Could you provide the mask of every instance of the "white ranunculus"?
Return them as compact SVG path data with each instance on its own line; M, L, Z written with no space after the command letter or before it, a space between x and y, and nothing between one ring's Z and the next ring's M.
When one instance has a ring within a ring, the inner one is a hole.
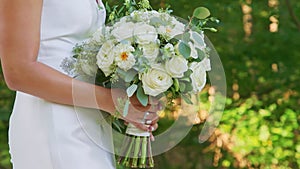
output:
M147 45L143 45L141 48L143 53L143 56L149 60L149 62L152 62L153 63L157 57L159 53L160 48L159 48L158 44L154 43L151 43Z
M176 36L177 35L184 33L185 29L185 25L177 20L175 19L173 19L172 24L175 25L175 26L170 33L170 37L172 38Z
M115 46L113 41L108 41L104 43L100 49L96 57L97 59L97 63L98 67L102 70L106 77L112 73L113 69L112 67L113 67L114 58L113 47Z
M142 45L148 44L151 43L156 42L158 35L155 28L152 26L145 23L139 23L135 25L134 30L134 34L136 38L137 42L138 43Z
M178 35L183 34L185 30L185 25L174 18L173 18L170 25L163 26L163 25L158 27L158 33L163 35L171 39L172 38L173 38Z
M198 54L196 49L193 43L191 42L188 43L191 50L191 57L195 59L199 58L198 57Z
M196 63L196 62L191 63L190 68L193 72L190 77L191 77L193 89L194 92L200 92L202 90L206 83L206 71L210 71L211 70L210 61L208 58L204 58L201 62Z
M133 47L129 44L125 44L119 43L114 49L115 61L118 67L126 71L132 68L134 65L136 61L134 55L131 53L135 51L134 47Z
M142 75L142 81L143 87L145 94L152 96L154 96L154 97L166 91L172 86L173 82L172 77L165 71L161 65L157 66L153 66L152 68Z
M199 32L199 33L194 31L190 31L191 40L194 42L194 46L199 49L204 50L202 49L206 48L206 44L204 40L204 35L203 31Z
M167 61L166 62L165 68L168 74L172 76L170 77L176 78L180 78L184 76L184 74L188 69L188 61L184 58L181 56L176 56L178 57L174 57Z
M114 27L114 28L111 33L112 33L112 34L119 42L125 40L131 40L133 36L133 32L135 25L133 22L122 22L122 24L120 23L121 24L116 24Z
M172 28L171 27L170 25L164 26L162 25L158 27L157 30L158 34L159 34L169 37L169 33L170 33Z

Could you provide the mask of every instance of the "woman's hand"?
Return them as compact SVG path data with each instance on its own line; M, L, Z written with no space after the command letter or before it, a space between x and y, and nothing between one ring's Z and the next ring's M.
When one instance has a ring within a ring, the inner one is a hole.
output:
M158 101L154 99L149 99L149 103L147 106L143 106L138 100L135 94L129 99L129 103L128 114L124 117L122 113L123 113L125 103L128 98L125 92L120 89L112 89L112 98L118 112L121 112L122 117L121 118L125 120L127 122L131 123L137 127L138 128L142 130L151 132L156 130L158 128L158 124L157 123L159 119L159 117L157 114L158 111L160 111L161 107ZM119 101L122 100L121 102Z
M151 132L157 129L158 126L157 123L159 119L159 117L157 114L158 111L160 111L159 105L157 103L159 102L150 102L146 107L141 104L138 100L136 96L135 95L130 98L130 104L128 114L125 118L125 120L133 124L137 127L143 130Z

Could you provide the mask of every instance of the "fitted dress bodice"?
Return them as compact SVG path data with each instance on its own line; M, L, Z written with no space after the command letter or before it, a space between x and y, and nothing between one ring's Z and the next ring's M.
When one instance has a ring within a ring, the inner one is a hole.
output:
M103 4L101 2L98 7L96 0L44 0L43 5L41 23L41 34L40 48L38 56L38 61L48 65L57 70L63 72L60 66L63 59L67 57L71 57L73 47L78 43L80 43L90 37L93 33L97 29L104 24L105 20L105 12Z

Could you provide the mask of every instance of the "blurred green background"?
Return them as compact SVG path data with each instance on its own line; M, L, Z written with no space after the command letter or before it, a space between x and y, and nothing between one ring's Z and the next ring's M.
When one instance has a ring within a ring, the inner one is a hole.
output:
M194 8L204 6L210 9L212 14L220 19L221 23L217 25L218 33L207 32L207 35L213 43L221 58L225 71L228 85L226 107L220 124L215 132L208 141L202 144L198 144L198 136L201 130L202 124L195 125L189 134L181 143L171 150L159 156L155 157L157 169L199 169L228 168L295 169L300 168L300 132L299 128L300 118L300 99L299 95L300 89L300 1L295 0L187 0L151 0L152 5L157 9L170 4L174 10L174 14L183 18L191 15ZM14 92L8 90L6 86L1 72L0 77L0 169L10 169L7 136L8 122L14 99ZM167 123L161 123L159 128L163 129L168 127Z

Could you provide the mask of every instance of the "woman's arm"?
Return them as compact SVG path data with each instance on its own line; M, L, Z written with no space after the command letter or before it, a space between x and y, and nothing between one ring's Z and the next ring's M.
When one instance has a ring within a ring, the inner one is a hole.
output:
M41 20L42 0L0 0L0 54L2 67L6 82L10 89L24 92L44 99L50 101L62 104L71 105L75 104L72 98L76 97L76 106L77 106L101 109L108 112L113 113L115 112L115 106L111 94L111 90L76 80L75 80L52 68L44 64L36 61L40 44L40 28ZM141 113L130 114L130 121L134 121L142 116ZM137 112L138 110L131 107L132 112ZM153 117L155 125L157 117ZM72 89L77 89L75 94ZM96 102L94 97L96 93Z
M110 104L103 104L99 107L90 99L96 89L96 93L101 93L102 96L97 98L99 103L111 103L109 90L89 84L75 80L37 61L37 57L40 43L40 28L41 20L42 0L29 0L25 1L21 0L1 0L0 13L0 53L3 72L8 86L10 89L25 92L53 102L71 105L73 104L72 85L74 85L79 93L81 99L76 101L77 106L96 108L100 108L106 111L110 112L114 112L114 106Z

